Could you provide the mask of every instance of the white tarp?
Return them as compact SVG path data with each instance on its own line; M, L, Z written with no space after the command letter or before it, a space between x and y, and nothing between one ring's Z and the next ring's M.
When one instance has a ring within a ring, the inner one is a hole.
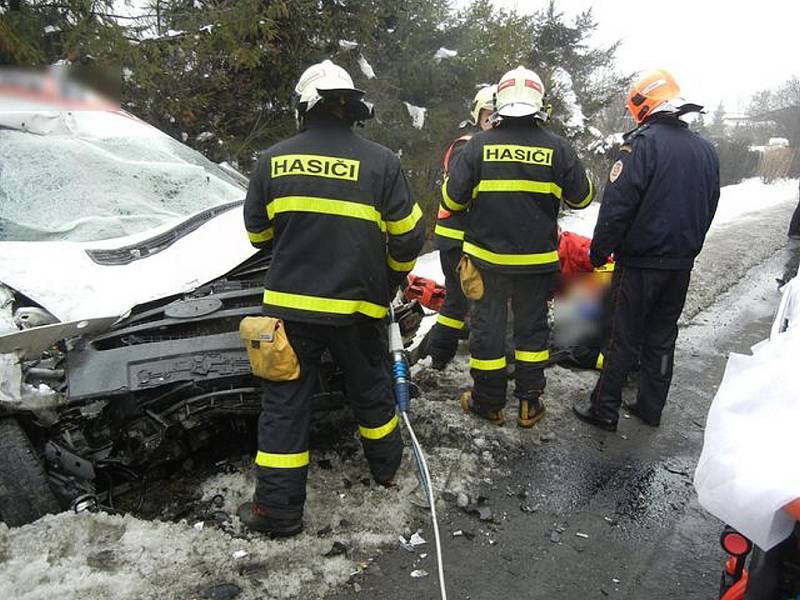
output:
M797 427L800 422L800 318L800 279L796 278L784 288L784 298L770 339L757 345L752 356L731 354L721 385L711 406L706 427L704 445L694 480L700 503L710 512L748 537L761 548L768 550L787 537L794 527L794 520L782 510L783 506L800 496L800 471L795 464L798 447ZM786 320L790 321L788 329L781 331Z

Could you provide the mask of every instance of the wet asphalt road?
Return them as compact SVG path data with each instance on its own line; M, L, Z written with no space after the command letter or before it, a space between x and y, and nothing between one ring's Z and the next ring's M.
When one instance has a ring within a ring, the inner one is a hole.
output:
M483 522L448 502L441 518L449 599L557 599L610 598L643 599L715 599L724 556L717 542L722 525L697 504L692 484L693 471L703 443L703 424L730 352L744 352L767 335L779 297L774 280L800 258L798 247L786 245L692 318L680 330L672 390L660 429L654 430L631 418L622 419L617 434L598 431L573 419L559 420L553 440L543 444L526 443L509 453L505 473L484 484L485 504L493 510L494 522ZM413 555L398 547L388 549L363 575L331 597L339 599L380 598L418 600L439 598L432 542ZM434 537L423 513L418 521L430 543ZM423 568L430 574L426 578L410 578L411 570ZM468 535L452 537L460 529Z

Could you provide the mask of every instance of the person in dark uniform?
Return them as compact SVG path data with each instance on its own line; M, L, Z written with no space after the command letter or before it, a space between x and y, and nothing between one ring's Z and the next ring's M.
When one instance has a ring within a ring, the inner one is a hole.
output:
M800 240L800 200L794 212L791 220L789 229L788 233L788 237L794 240Z
M482 279L483 295L474 302L469 340L471 373L474 383L473 388L462 396L461 403L465 411L502 424L507 388L505 341L509 298L514 317L515 395L519 402L518 426L531 427L543 417L544 407L541 399L545 386L544 366L549 360L548 340L547 301L554 291L559 270L557 220L561 199L574 208L584 208L592 201L593 189L583 165L567 141L541 126L537 116L541 114L544 87L537 74L520 66L502 77L496 91L496 127L476 135L467 143L458 159L453 163L443 186L443 199L446 208L456 212L469 208L470 216L464 238L463 251L469 263L463 263L462 271L476 269Z
M346 71L327 60L306 70L297 85L299 134L264 151L253 172L244 206L244 219L249 238L256 247L272 249L272 261L266 279L263 301L264 315L279 318L299 362L299 379L276 381L263 380L263 405L259 421L256 488L253 501L239 507L239 517L248 528L277 536L292 536L301 530L308 468L310 405L323 352L327 349L344 372L345 387L359 425L363 448L375 482L390 486L402 459L402 441L393 396L384 318L395 292L413 266L425 238L420 207L414 203L398 157L391 150L356 135L351 126L372 116L372 111Z
M426 351L431 356L432 368L439 370L443 370L456 354L459 341L466 327L465 318L469 308L469 302L462 291L456 268L462 256L462 246L468 211L454 212L440 205L434 231L439 252L441 268L445 277L446 294L444 303L426 342ZM444 172L446 177L450 165L454 161L475 132L491 128L490 118L493 110L496 85L482 87L476 94L471 105L469 124L476 130L465 134L453 141L444 156Z
M572 409L579 419L606 430L616 430L624 380L636 359L640 356L640 377L637 398L625 408L645 423L654 427L659 426L671 381L678 320L683 308L694 260L701 250L716 210L720 192L718 157L712 145L690 129L679 117L702 107L681 101L679 86L667 71L659 70L645 74L628 93L627 106L639 127L628 135L611 170L598 217L590 252L591 263L599 267L613 252L616 263L611 290L611 314L607 324L604 367L590 398L575 404Z

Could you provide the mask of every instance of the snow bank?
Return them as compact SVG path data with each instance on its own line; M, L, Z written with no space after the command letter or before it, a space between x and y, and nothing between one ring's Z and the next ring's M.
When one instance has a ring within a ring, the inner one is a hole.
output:
M783 204L797 201L798 193L798 179L782 180L776 183L764 184L759 178L751 178L739 184L722 187L717 211L712 225L712 229L761 212L766 211ZM567 231L573 231L581 235L592 237L600 206L599 202L595 202L582 211L566 210L559 220L560 227Z

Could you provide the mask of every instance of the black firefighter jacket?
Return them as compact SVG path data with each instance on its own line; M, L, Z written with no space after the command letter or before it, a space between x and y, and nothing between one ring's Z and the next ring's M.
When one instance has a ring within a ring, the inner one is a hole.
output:
M469 208L470 215L462 249L482 268L507 273L528 273L559 271L557 221L561 199L572 208L584 208L591 202L593 194L592 184L575 152L566 140L543 128L531 119L505 119L498 127L477 134L469 141L451 165L442 189L443 202L448 209L458 211Z
M272 262L267 275L263 302L267 314L289 320L328 324L348 324L358 315L379 319L386 315L391 293L412 268L424 241L421 209L414 203L398 157L386 148L356 135L349 126L334 117L316 116L308 115L305 131L264 151L251 177L244 208L245 225L252 245L261 248L272 248Z
M675 116L656 117L627 137L612 168L604 193L591 247L591 261L596 266L605 264L607 257L613 253L618 264L635 267L676 270L691 269L695 258L699 253L715 213L720 195L719 162L714 147Z
M456 249L460 250L462 246L469 212L466 210L455 212L440 204L438 211L436 225L434 231L438 250L445 251ZM445 178L447 175L450 164L454 162L474 133L467 133L454 140L445 154L443 162Z

